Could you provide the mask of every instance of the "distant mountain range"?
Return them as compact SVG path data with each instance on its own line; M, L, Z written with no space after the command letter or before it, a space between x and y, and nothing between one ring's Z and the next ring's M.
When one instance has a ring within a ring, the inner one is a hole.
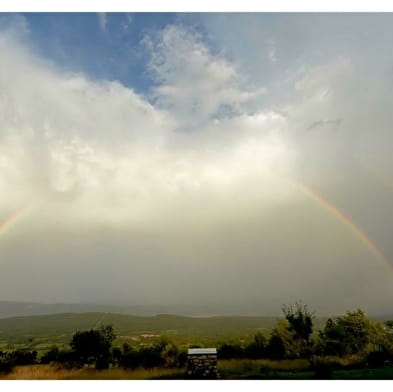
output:
M52 304L28 302L4 301L0 301L0 318L16 317L21 316L46 315L64 313L75 313L100 312L122 314L141 316L154 316L160 314L170 314L188 316L197 316L202 317L206 316L227 315L252 316L261 316L261 312L256 312L257 307L253 306L237 306L233 305L223 306L219 305L213 306L181 305L112 305L84 303L56 303Z
M97 312L141 316L152 316L165 314L200 317L223 316L253 316L276 317L283 317L280 312L275 312L263 311L263 307L253 303L225 305L212 305L208 306L198 305L128 305L126 304L118 305L83 303L53 303L53 304L29 302L5 301L0 301L0 319L12 317L27 316L46 315L66 313L76 313ZM368 314L371 318L382 320L393 319L393 314L378 314ZM321 317L327 317L324 315L317 315Z

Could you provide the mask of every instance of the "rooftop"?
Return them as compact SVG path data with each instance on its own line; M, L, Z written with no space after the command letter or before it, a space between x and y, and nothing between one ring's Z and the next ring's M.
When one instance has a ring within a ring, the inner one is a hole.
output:
M201 354L217 354L217 349L215 348L192 348L187 350L189 355Z

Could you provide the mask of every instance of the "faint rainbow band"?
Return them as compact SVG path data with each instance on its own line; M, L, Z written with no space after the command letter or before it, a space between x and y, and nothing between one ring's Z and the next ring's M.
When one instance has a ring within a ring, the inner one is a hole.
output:
M378 259L382 261L385 266L391 271L393 271L393 266L384 254L367 234L354 222L327 199L322 196L315 191L301 183L297 183L297 185L302 192L310 197L335 217L353 232L356 236ZM29 209L25 207L18 210L8 217L4 222L0 223L0 236L16 223Z
M4 233L11 227L27 212L28 208L24 207L19 209L11 215L4 221L0 223L0 236Z
M330 213L337 218L356 235L357 238L361 240L364 245L380 260L384 263L391 273L393 270L393 266L384 254L367 234L354 222L340 210L327 199L322 196L315 191L311 189L303 184L298 184L299 188L306 194L316 201L320 205L323 207Z

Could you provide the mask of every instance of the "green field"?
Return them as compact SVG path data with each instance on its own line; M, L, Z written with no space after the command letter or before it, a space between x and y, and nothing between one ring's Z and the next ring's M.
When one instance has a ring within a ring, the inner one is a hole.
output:
M216 346L221 343L235 341L245 342L251 340L257 331L267 332L276 324L277 318L273 317L237 317L233 316L223 317L201 317L197 318L169 315L159 315L151 317L146 317L106 313L70 313L50 315L19 317L0 319L0 350L11 350L17 348L24 348L35 349L40 353L49 349L52 345L67 346L75 330L86 330L108 324L113 325L118 337L115 342L115 346L126 342L132 346L141 346L152 343L160 337L165 336L182 348L186 348L191 345L210 346Z

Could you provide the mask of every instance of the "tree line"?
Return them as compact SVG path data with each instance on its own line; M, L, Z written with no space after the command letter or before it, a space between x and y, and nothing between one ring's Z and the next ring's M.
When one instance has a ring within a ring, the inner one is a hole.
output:
M314 312L309 311L306 305L297 302L296 304L282 307L284 317L278 320L276 326L267 334L257 332L249 344L223 343L218 348L218 359L233 359L237 358L281 360L286 359L308 359L318 366L323 358L356 356L366 364L380 366L393 359L393 320L381 323L368 319L362 310L347 311L345 315L327 320L324 327L318 331L314 331ZM150 346L135 349L126 343L119 347L112 347L116 337L113 327L109 325L95 329L75 332L69 344L70 348L62 350L55 346L38 359L36 351L18 350L7 352L0 351L0 372L10 372L14 366L32 364L56 364L63 367L78 368L88 365L100 370L115 366L127 369L139 367L185 367L188 354L166 338L162 338Z
M319 356L331 356L342 357L354 355L362 356L377 355L386 361L393 359L393 320L381 323L370 320L361 309L347 311L345 315L335 318L329 318L326 322L324 328L318 331L314 332L314 313L309 311L306 305L297 302L295 305L282 307L284 318L279 320L268 336L261 333L255 334L253 342L244 347L238 344L224 344L219 347L218 353L220 358L252 358L283 359L295 359L302 358L307 359Z
M85 331L76 331L73 336L69 344L70 349L60 349L55 345L38 359L36 350L31 351L24 349L20 349L9 352L0 351L0 372L5 373L11 372L14 366L22 365L43 364L52 364L66 368L81 368L85 366L90 366L99 370L106 369L111 366L127 369L132 369L140 366L145 368L162 367L184 367L186 362L187 356L186 351L180 351L178 347L167 339L162 338L151 346L141 348L137 350L125 343L120 347L112 347L114 341L116 336L112 325L106 325L96 329L92 329Z

